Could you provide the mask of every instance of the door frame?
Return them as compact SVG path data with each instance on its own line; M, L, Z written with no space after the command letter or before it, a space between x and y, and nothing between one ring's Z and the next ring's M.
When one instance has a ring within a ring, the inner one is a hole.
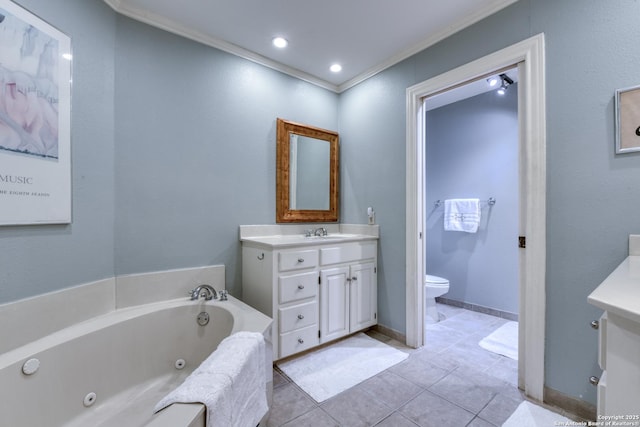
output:
M515 66L519 69L518 91L520 220L519 231L521 236L526 236L526 248L519 252L519 343L518 384L532 400L542 401L544 385L546 241L546 144L545 55L544 34L539 34L523 41L444 73L408 88L406 92L406 331L407 345L416 348L424 345L424 301L425 251L423 240L426 216L424 170L424 149L426 138L424 130L424 98L487 75L495 71Z

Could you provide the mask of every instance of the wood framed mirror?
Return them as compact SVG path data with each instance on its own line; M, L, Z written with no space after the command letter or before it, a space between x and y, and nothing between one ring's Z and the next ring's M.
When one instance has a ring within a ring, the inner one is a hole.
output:
M297 123L277 118L277 125L276 216L276 223L303 222L338 222L338 164L339 137L337 132Z

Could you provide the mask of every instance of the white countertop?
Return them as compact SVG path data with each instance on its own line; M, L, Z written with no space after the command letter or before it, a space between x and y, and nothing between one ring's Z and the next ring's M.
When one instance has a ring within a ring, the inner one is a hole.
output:
M281 247L302 246L306 246L352 242L371 240L377 240L378 237L370 235L348 234L343 234L337 233L326 236L318 237L306 237L303 235L280 235L249 237L242 237L241 241L246 242L250 242L264 245L276 248Z
M248 242L273 248L280 248L298 246L308 246L376 240L379 238L379 225L349 224L299 224L291 225L287 224L283 225L240 225L240 240L243 242ZM305 237L305 231L310 229L325 228L328 232L328 236L317 236Z
M607 311L629 319L640 324L640 255L633 255L627 257L588 297L588 302L593 305Z

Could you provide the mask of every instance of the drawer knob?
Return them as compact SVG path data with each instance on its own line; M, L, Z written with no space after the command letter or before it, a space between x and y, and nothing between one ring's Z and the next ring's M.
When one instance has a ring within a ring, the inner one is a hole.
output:
M296 317L301 320L304 319L304 315L300 314Z
M593 329L599 329L599 321L597 320L592 320L590 324Z
M599 382L599 378L595 376L591 376L589 379L589 381L592 385L597 386Z
M298 258L298 262L301 263L305 262L304 261L304 258Z
M305 341L301 338L298 338L298 343L303 344L304 342Z
M299 290L303 290L305 288L304 285L300 284L297 285L299 286L297 286Z

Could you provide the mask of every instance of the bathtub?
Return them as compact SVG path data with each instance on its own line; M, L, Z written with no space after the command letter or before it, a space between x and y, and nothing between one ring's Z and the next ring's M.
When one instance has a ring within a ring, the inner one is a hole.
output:
M205 426L205 412L203 404L175 404L156 414L152 412L156 403L170 391L176 387L214 350L223 338L237 331L251 331L263 333L267 339L266 350L268 398L272 387L271 352L269 338L271 319L231 296L228 301L190 301L188 297L119 309L73 325L11 350L0 355L0 426L37 426L150 426L159 427ZM197 317L202 311L209 314L209 323L203 327L198 324Z

